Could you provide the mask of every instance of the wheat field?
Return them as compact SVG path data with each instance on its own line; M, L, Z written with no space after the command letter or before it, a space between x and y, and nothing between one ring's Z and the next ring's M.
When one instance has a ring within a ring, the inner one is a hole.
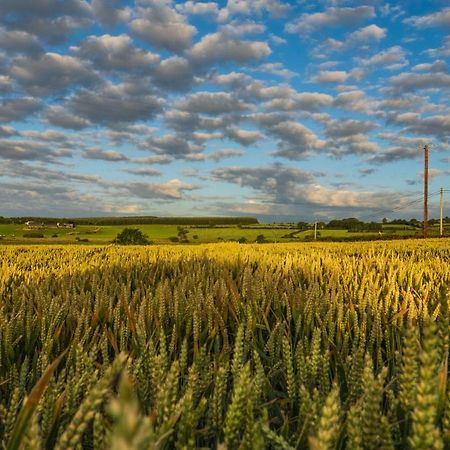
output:
M246 245L222 244L192 246L106 247L32 247L0 246L0 441L4 449L207 449L439 449L450 448L450 398L448 378L449 316L447 294L450 278L450 240L419 240L387 243Z

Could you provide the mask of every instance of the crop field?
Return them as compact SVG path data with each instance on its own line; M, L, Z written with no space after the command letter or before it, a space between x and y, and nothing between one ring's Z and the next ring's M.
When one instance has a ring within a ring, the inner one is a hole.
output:
M56 228L56 226L46 226L33 229L27 227L23 224L0 224L0 242L4 244L47 244L51 245L64 244L86 244L101 245L111 243L120 232L124 229L126 225L80 225L73 229L67 228ZM205 227L187 226L183 228L187 231L186 238L190 244L243 240L247 242L255 242L258 236L262 235L265 242L283 242L312 240L314 236L314 230L301 231L283 224L275 224L271 225L254 225L250 227L227 226ZM176 225L148 224L150 225L134 225L130 228L139 228L154 244L162 244L173 243L173 238L177 238L179 229ZM319 239L344 239L379 238L379 232L350 232L346 230L320 229L317 234ZM410 227L390 225L383 228L383 236L390 237L396 237L413 236L421 231ZM438 235L439 229L435 226L430 228L431 235ZM42 237L33 237L34 233L42 234ZM450 227L446 227L446 234L450 234Z
M27 243L60 244L73 244L80 243L80 239L86 239L89 244L104 244L111 243L117 235L124 229L125 225L96 226L88 225L80 225L73 229L45 226L41 228L31 229L22 224L0 224L0 234L3 238L3 242L21 244ZM282 241L290 233L298 231L283 225L267 225L265 226L254 226L250 228L234 226L200 227L193 226L181 227L187 231L187 238L190 243L205 243L234 240L245 238L249 242L254 242L258 235L263 235L265 240L272 242ZM171 243L171 238L177 237L179 228L175 225L168 225L151 224L147 225L134 225L130 228L138 228L153 242L157 244ZM24 234L34 232L42 234L43 238L24 237Z
M234 243L202 245L130 247L108 246L0 246L0 447L8 449L207 449L414 449L450 449L450 396L448 378L449 324L450 239L390 242L241 245Z
M94 244L108 244L126 227L121 225L107 226L93 226L81 225L73 229L68 229L52 227L44 227L32 230L23 225L0 224L0 234L3 238L4 243L63 244L89 243ZM282 241L286 235L297 230L279 226L274 226L242 228L236 226L220 227L190 227L182 227L187 230L187 240L192 243L205 243L223 241L238 240L244 238L249 242L254 242L258 235L263 235L265 240L273 242ZM170 243L172 238L178 237L178 229L176 225L138 225L130 227L140 229L153 242L157 244ZM42 234L42 238L25 237L23 236L31 231Z
M45 226L41 228L31 229L22 224L0 224L0 235L4 236L4 240L13 243L38 243L57 244L61 243L68 244L77 244L79 239L88 239L87 243L100 244L110 243L126 226L95 226L81 225L73 229L67 228L60 228ZM140 225L132 228L139 228L152 239L163 242L167 240L170 236L177 236L177 226L173 225ZM24 237L24 235L31 232L42 234L43 238Z

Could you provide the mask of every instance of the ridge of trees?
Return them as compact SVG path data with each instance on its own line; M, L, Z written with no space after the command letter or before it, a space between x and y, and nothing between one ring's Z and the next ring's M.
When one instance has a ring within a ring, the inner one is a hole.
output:
M59 222L67 223L68 222L78 225L143 225L147 224L176 225L202 225L206 226L223 225L242 225L259 224L258 219L254 217L186 217L168 217L146 216L110 217L71 218L28 217L0 217L0 223L4 224L19 223L24 223L27 221L32 221L44 224L51 224Z

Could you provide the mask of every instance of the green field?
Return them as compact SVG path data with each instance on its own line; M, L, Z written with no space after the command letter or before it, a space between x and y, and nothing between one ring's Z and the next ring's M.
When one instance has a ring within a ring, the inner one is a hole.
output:
M69 244L80 243L103 244L111 242L126 226L78 226L74 229L60 229L53 227L45 227L31 230L23 225L0 224L0 233L3 237L1 243L39 243L56 244L65 243ZM202 243L237 240L243 238L250 242L254 242L258 235L264 235L265 239L271 242L287 241L282 237L294 231L284 226L270 226L246 228L241 228L237 227L214 227L210 228L200 227L184 227L188 231L187 238L191 243ZM178 237L178 228L174 225L141 225L131 227L141 229L153 243L171 243L170 238ZM24 233L34 232L43 234L45 238L25 238ZM78 241L88 239L88 242Z
M3 235L2 243L41 243L54 244L65 243L70 244L87 242L79 242L80 239L88 239L87 243L100 244L110 243L126 226L94 226L82 225L78 226L74 229L50 227L46 227L31 229L21 224L0 224L0 235ZM144 232L152 240L156 242L169 242L168 238L172 236L177 236L177 227L169 225L141 225L133 228L138 228ZM44 238L24 238L24 234L32 232L44 234Z
M34 244L109 244L127 226L123 225L102 226L80 225L74 229L58 228L50 226L35 229L31 229L22 224L0 224L0 239L3 244L21 244L25 243ZM210 243L224 241L237 241L243 238L248 242L255 242L257 236L263 235L266 242L293 242L309 241L314 239L314 230L297 231L290 224L261 224L249 227L230 226L200 227L190 226L184 227L187 231L187 240L191 243ZM388 224L383 226L382 235L378 232L350 232L346 230L324 229L318 229L318 240L370 239L381 237L389 238L420 235L420 230L409 226ZM132 226L132 228L139 228L154 244L167 244L173 242L173 238L178 237L178 227L174 225L149 224ZM430 229L430 235L436 237L439 233L439 225L432 225ZM44 234L43 238L24 237L24 234L34 232ZM445 234L450 234L450 225L446 225Z

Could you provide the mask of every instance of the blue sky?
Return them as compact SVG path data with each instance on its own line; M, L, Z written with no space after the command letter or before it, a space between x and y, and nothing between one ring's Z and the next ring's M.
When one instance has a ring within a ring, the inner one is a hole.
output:
M264 220L311 220L353 216L372 221L387 217L420 217L421 208L423 144L430 143L430 193L449 187L450 85L450 2L444 1L323 0L319 1L248 0L204 1L138 0L1 0L0 13L0 215L90 216L95 215L255 215ZM431 215L436 215L437 196L431 196Z

